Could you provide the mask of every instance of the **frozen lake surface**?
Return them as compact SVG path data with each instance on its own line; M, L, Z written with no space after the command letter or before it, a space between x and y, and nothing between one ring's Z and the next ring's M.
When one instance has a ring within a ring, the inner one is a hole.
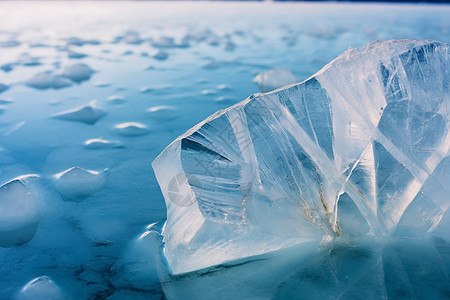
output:
M152 239L142 236L149 224L158 229L166 218L165 204L150 163L174 139L211 114L247 98L250 94L275 88L261 77L253 81L258 74L276 68L286 82L303 81L350 47L361 47L375 40L396 39L432 39L450 43L450 5L404 5L304 3L114 2L14 2L1 2L0 9L0 187L0 298L48 298L49 293L61 298L160 299L164 297L154 266ZM184 293L186 285L197 299L203 295L197 292L223 281L227 290L230 277L249 278L259 274L263 283L266 269L289 279L280 285L261 288L261 296L271 293L275 299L292 296L289 277L311 276L311 274L284 273L287 266L301 260L290 252L283 257L266 265L260 261L253 264L252 271L243 264L236 270L226 268L205 279L180 278L166 288L175 299ZM370 261L365 243L354 247L351 257L335 255L330 258L331 263ZM322 264L316 245L311 245L309 264ZM432 253L430 249L417 247L425 254ZM10 199L23 199L12 206ZM18 176L34 174L14 181Z

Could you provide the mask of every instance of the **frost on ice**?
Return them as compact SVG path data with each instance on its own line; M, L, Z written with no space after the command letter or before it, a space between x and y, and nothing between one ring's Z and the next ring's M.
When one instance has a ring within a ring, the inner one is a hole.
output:
M448 236L448 230L438 224L448 222L449 188L447 183L450 168L449 149L450 142L449 127L450 96L449 91L449 46L440 42L403 40L375 42L363 49L350 49L306 81L271 93L255 95L227 109L217 112L178 138L155 159L153 166L167 205L167 222L163 232L165 245L164 253L172 274L179 274L308 242L326 240L339 236L408 236L429 233Z

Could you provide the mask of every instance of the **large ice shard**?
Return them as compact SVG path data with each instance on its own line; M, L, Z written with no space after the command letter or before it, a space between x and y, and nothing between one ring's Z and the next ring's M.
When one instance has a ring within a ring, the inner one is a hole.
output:
M420 234L431 232L448 235L448 230L437 225L450 217L446 212L450 204L449 112L450 108L449 46L440 42L403 40L375 42L362 49L349 49L306 81L263 94L257 94L231 107L214 114L179 137L162 152L152 164L167 205L167 220L164 230L164 254L172 274L179 274L304 243L331 239L336 236L384 236Z

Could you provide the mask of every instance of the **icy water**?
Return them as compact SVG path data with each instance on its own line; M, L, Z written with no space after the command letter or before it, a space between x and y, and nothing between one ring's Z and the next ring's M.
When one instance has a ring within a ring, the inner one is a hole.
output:
M400 5L304 3L112 2L15 2L0 2L0 186L25 174L38 174L39 187L32 190L46 205L33 211L19 206L12 209L2 203L0 216L0 299L27 296L19 293L28 282L40 276L48 276L58 287L49 290L66 298L89 299L164 298L148 246L139 238L150 224L159 227L166 217L165 205L150 163L172 140L214 112L238 102L261 90L252 80L259 73L276 67L290 70L299 82L306 79L348 48L364 46L374 40L397 39L432 39L450 43L450 5ZM206 281L187 282L200 298L202 289L234 276L253 277L268 266L258 262L254 272L225 269ZM30 228L23 241L8 242L7 233L37 224L36 233ZM289 283L268 292L281 298L289 294ZM20 186L12 191L3 188L3 199L18 193L29 193ZM171 289L175 298L183 293L183 283ZM287 262L276 263L274 269L281 274ZM364 244L354 253L364 256Z

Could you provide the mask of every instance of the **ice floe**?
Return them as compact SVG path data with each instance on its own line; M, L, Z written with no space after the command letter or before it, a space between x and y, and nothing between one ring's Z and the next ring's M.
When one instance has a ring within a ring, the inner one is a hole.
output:
M106 179L104 171L99 172L97 171L89 170L79 167L73 167L55 175L54 176L54 183L57 190L63 195L66 200L73 201L78 201L83 199L87 197L101 189L105 183Z
M165 105L160 105L162 106L155 106L147 109L147 111L151 117L156 119L163 120L170 120L175 118L178 117L178 113L174 107Z
M96 101L92 101L88 103L88 104L64 111L58 113L53 115L53 118L70 121L80 122L85 124L92 125L96 123L99 119L106 115L106 111L97 105Z
M89 80L93 73L95 72L87 65L82 63L78 63L78 64L71 65L65 68L62 73L61 75L75 82L79 83L83 81Z
M106 149L119 148L123 147L119 141L109 140L104 139L100 138L93 138L95 139L90 139L85 142L84 145L85 148L94 150L99 149Z
M143 124L136 122L128 122L124 123L116 124L115 128L116 132L120 135L127 136L138 136L143 135L148 133L149 131L148 127Z
M54 216L58 211L58 205L55 201L54 196L47 192L40 182L42 180L36 175L23 175L12 180L0 186L0 247L10 247L19 246L28 242L34 237L37 227L40 221Z
M159 60L166 60L169 56L169 54L168 53L161 50L152 55L153 58Z
M73 84L71 80L67 78L60 75L55 75L50 71L41 72L36 74L30 79L26 83L27 86L37 89L47 89L51 88L55 89L59 89L71 86Z
M60 287L47 276L41 276L32 280L24 286L20 292L15 296L14 300L39 300L43 299L54 300L59 300L72 299L67 295L66 295Z
M125 97L122 95L112 95L107 98L107 100L108 102L114 104L121 104L125 102Z

